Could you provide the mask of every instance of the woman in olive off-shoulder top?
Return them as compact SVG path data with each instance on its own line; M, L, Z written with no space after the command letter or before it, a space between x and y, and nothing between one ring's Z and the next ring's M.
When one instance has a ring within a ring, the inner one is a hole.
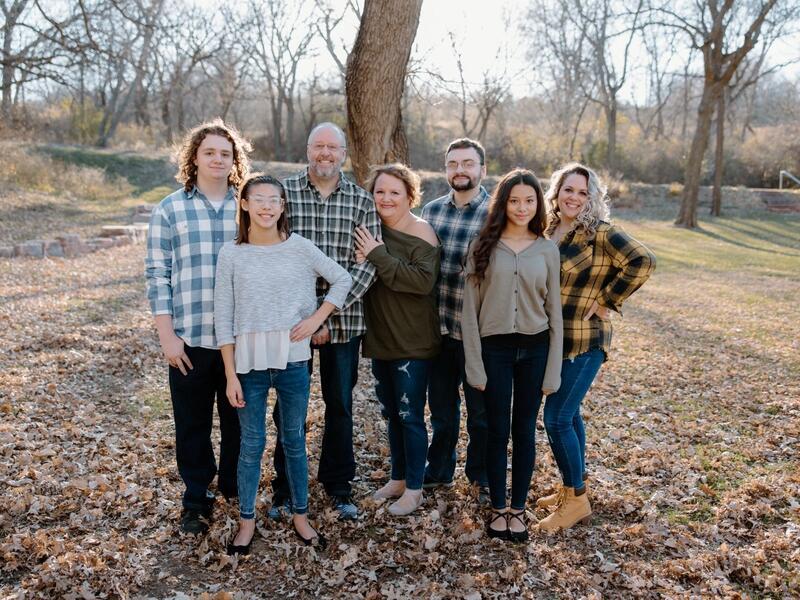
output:
M387 508L391 514L398 516L410 514L423 503L422 488L428 441L424 415L427 383L431 360L439 353L440 331L434 288L439 274L440 250L438 239L430 225L410 212L420 197L418 177L405 165L393 164L374 168L368 186L374 197L377 211L382 223L382 240L376 240L364 229L356 230L358 258L367 260L375 265L378 278L366 295L364 303L367 330L363 345L363 355L372 359L372 371L377 381L376 392L387 422L391 459L391 477L389 482L374 494L376 499L398 499Z

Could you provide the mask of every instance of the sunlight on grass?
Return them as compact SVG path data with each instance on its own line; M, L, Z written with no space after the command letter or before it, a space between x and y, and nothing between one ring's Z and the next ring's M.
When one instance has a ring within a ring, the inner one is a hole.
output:
M763 212L747 216L723 217L701 222L699 230L689 230L673 226L672 221L636 218L627 220L623 214L617 219L623 227L651 248L658 258L658 271L665 272L701 269L714 272L735 272L800 279L800 215L779 215Z

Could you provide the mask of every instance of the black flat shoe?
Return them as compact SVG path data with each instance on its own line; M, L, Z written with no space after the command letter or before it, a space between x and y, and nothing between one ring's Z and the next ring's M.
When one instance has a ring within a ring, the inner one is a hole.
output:
M249 542L245 545L237 545L232 543L227 545L227 554L231 556L236 555L240 555L245 556L250 554L251 545L253 540L255 536L255 531Z
M295 536L301 540L305 546L316 546L320 550L324 550L327 546L327 540L322 534L315 530L317 536L309 538L305 538L302 536L294 525L294 523L292 523Z
M525 514L524 510L516 513L510 511L506 513L507 517L507 523L509 527L507 531L509 541L516 542L523 542L528 540L529 536L527 525L522 518ZM512 531L510 528L510 521L515 519L526 528L522 531Z
M245 545L240 545L228 544L227 549L227 554L231 556L236 555L240 555L245 556L250 554L250 550L252 541Z
M508 539L509 531L507 528L503 530L498 530L491 527L491 525L497 518L504 518L506 521L506 525L508 528L508 520L507 513L501 512L493 509L491 512L489 517L486 522L486 528L487 534L490 538L503 539L503 540Z

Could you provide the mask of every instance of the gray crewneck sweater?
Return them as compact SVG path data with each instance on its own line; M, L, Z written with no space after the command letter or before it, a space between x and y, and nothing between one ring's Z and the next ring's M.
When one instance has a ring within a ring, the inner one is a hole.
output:
M329 282L330 288L324 300L341 309L353 281L346 270L324 254L310 241L296 233L283 242L268 246L228 243L221 248L217 261L214 300L214 315L215 335L220 346L234 343L236 336L247 333L289 330L317 310L316 281L320 276Z

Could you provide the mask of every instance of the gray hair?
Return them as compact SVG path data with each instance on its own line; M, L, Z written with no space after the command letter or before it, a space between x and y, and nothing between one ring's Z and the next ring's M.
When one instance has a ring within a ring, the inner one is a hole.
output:
M346 147L346 136L343 130L339 126L334 123L330 122L322 122L313 127L308 137L307 143L310 145L311 141L314 135L319 131L323 129L331 129L335 131L340 138L342 143L342 147Z
M587 235L591 236L595 234L600 221L610 221L610 212L607 199L607 188L594 170L580 163L574 162L562 167L551 175L549 187L545 196L545 204L549 206L548 217L548 224L545 234L551 235L561 220L557 199L564 182L569 175L578 174L586 177L588 190L588 200L577 216L574 224L575 228L582 228Z

